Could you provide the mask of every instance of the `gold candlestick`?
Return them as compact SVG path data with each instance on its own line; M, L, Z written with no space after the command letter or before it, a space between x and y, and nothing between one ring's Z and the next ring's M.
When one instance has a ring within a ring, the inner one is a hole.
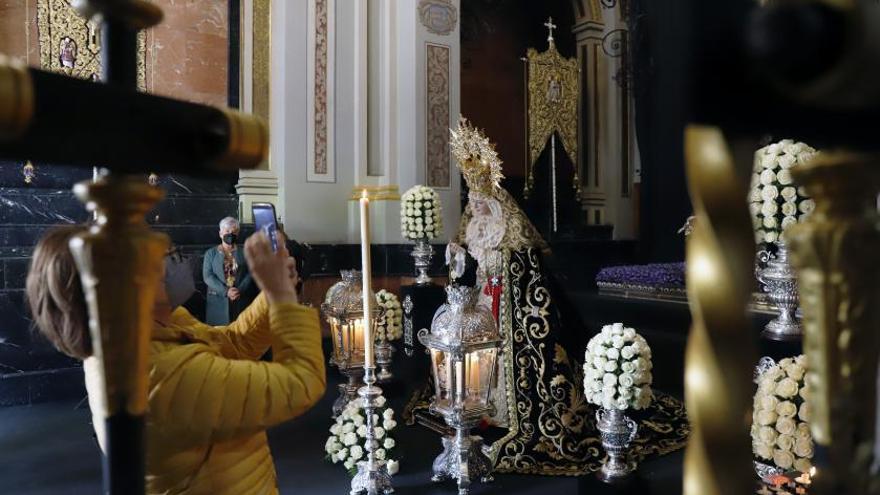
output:
M804 323L804 348L809 364L806 379L811 389L807 401L811 410L811 431L816 444L827 449L827 465L818 465L820 475L813 484L813 491L820 494L841 493L877 493L877 486L871 487L870 466L876 431L877 373L880 350L880 290L876 282L880 277L880 266L873 260L880 249L880 219L876 207L877 192L880 187L879 155L823 152L811 161L792 170L795 180L802 184L816 203L816 209L804 222L793 226L787 232L793 265L797 268Z
M694 228L687 240L687 287L693 323L686 350L685 397L692 430L685 456L683 494L688 495L740 495L754 490L754 477L748 427L744 419L752 403L751 373L756 361L750 339L744 337L744 332L752 326L744 311L750 298L752 265L755 252L746 202L746 176L737 173L734 161L719 128L691 125L686 128L685 143L688 182L696 219Z

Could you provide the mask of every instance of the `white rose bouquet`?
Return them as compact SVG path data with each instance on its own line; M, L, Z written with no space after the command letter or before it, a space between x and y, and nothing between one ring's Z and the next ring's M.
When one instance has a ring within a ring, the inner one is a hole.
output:
M383 316L377 323L376 341L380 342L388 342L400 339L402 336L402 309L400 301L396 295L383 289L376 293L377 302L379 306L383 311Z
M653 395L651 390L652 376L651 350L646 341L631 328L626 328L620 323L603 326L601 332L589 341L585 355L584 374L584 386L587 399L590 403L609 409L613 408L624 410L631 408L637 410L647 408L651 403Z
M360 406L361 400L356 398L349 403L330 428L330 435L325 444L326 458L335 464L342 463L351 477L357 473L357 461L366 460L367 454L365 446L366 436L366 418L363 410ZM387 465L388 473L393 475L397 473L399 465L394 456L395 452L396 442L391 433L397 425L392 408L385 407L385 398L381 397L381 405L374 416L376 438L378 445L375 455L379 463Z
M803 354L794 358L783 359L765 371L756 379L758 388L754 398L751 434L753 451L757 459L761 462L769 463L783 470L810 471L813 452L813 443L809 426L810 412L806 399L810 391L804 379L806 370L806 359Z
M817 153L815 149L803 143L786 139L759 149L756 153L749 197L749 206L755 232L757 243L772 243L777 241L782 233L788 226L803 220L815 207L814 201L807 197L804 190L795 186L792 178L791 169L810 160Z
M401 232L404 238L415 241L422 240L430 241L440 236L442 232L442 207L437 192L426 186L416 185L404 193L401 197L400 209L401 223Z

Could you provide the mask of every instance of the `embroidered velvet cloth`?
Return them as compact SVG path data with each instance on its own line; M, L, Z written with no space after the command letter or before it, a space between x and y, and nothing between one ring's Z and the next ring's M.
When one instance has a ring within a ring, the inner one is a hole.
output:
M505 250L499 314L499 325L504 342L501 357L501 400L496 402L496 408L504 408L506 427L479 432L491 445L495 468L498 472L555 475L582 475L599 469L605 456L595 423L596 407L587 403L583 390L580 361L583 349L566 349L565 333L584 330L565 326L543 270L540 251L534 247L517 251ZM689 432L688 422L682 401L655 390L656 400L648 410L628 413L639 422L639 433L632 445L632 453L636 459L669 453L684 446ZM404 416L411 425L415 420L414 415L426 415L432 392L429 385L414 396Z

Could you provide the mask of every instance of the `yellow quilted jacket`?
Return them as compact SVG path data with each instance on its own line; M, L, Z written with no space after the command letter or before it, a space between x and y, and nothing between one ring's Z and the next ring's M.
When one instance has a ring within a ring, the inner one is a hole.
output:
M183 308L175 310L168 326L155 325L151 346L149 409L147 419L147 490L149 494L226 495L261 495L278 493L275 471L265 432L267 428L300 415L319 400L327 386L317 311L295 304L269 304L261 294L229 327L212 327L200 322ZM97 363L84 363L98 441L103 440L103 409L98 393L90 393L98 384ZM256 361L272 344L273 363Z

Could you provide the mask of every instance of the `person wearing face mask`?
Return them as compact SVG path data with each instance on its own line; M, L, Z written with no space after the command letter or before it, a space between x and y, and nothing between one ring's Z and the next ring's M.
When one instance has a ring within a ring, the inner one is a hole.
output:
M164 279L157 285L150 347L148 411L146 421L146 493L150 495L278 495L275 469L266 436L266 429L304 413L320 399L327 386L317 310L299 305L296 292L296 265L283 243L275 254L266 235L260 232L247 240L243 250L261 294L230 326L214 327L200 322L181 306L195 291L189 264L173 257L166 258ZM106 448L104 427L107 414L102 391L103 381L97 358L93 357L86 302L69 245L72 237L87 230L85 226L68 226L50 230L36 245L26 283L27 301L37 328L59 351L82 361L96 436L102 449ZM257 361L271 345L276 357L275 363Z
M212 325L225 325L234 320L249 303L251 299L252 280L243 253L236 245L240 228L239 222L234 217L225 217L219 224L220 245L205 252L203 263L203 277L207 287L205 323Z

